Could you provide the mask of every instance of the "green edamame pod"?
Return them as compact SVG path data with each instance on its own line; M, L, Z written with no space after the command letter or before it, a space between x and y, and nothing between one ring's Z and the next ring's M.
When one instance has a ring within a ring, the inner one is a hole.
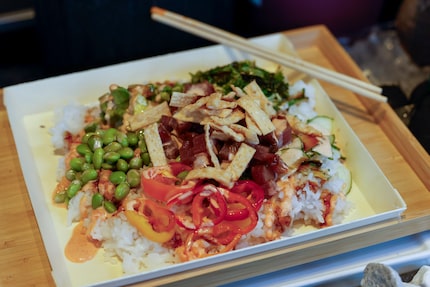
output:
M105 209L108 213L112 213L116 211L117 209L113 202L107 201L105 201L104 200L103 205Z
M99 193L95 193L92 197L92 207L93 209L97 209L98 207L102 206L104 199L103 195Z
M100 169L102 165L103 161L103 157L105 152L101 147L94 150L92 161L95 169Z
M126 176L125 172L121 171L114 171L109 175L109 179L113 184L118 185L126 180Z
M128 194L130 190L130 187L127 182L122 182L116 187L114 195L115 199L120 200L124 199Z
M136 187L140 185L140 180L141 182L140 175L140 174L138 170L134 169L130 169L127 173L127 181L131 188L132 187Z

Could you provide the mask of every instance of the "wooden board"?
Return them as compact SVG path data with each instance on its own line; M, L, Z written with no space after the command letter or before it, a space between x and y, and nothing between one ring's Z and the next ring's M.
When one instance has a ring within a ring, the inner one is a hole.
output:
M334 100L337 106L393 185L402 195L408 206L401 220L381 223L361 228L276 250L170 276L155 279L140 285L145 286L165 284L179 286L213 286L274 271L353 250L430 229L430 162L428 154L398 118L389 106L359 97L338 87L322 82L323 87ZM56 286L50 274L51 268L40 235L23 178L14 141L0 90L0 180L1 184L0 201L0 237L1 241L0 254L0 286ZM327 29L323 26L314 26L285 32L295 46L301 58L349 75L364 79L360 70ZM304 77L298 74L291 77Z

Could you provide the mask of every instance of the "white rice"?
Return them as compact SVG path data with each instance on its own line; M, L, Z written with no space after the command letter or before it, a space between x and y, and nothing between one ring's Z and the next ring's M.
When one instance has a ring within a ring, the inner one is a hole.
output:
M151 241L140 235L135 227L130 225L123 214L119 214L119 216L110 218L106 220L99 220L91 232L92 237L103 242L103 248L105 252L106 262L115 263L121 261L124 273L129 274L140 272L143 270L147 271L171 265L179 262L176 258L173 250L166 248L159 244Z

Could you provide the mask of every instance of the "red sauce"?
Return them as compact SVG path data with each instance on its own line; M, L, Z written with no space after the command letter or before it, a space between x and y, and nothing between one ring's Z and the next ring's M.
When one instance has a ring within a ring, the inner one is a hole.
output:
M91 260L96 254L98 250L98 248L95 243L90 241L87 237L86 233L86 229L81 222L74 229L72 235L67 244L65 248L65 255L71 262L80 263Z

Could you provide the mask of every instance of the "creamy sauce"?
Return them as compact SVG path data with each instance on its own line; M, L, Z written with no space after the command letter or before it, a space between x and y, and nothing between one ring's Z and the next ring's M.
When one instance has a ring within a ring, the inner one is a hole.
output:
M88 240L86 233L86 229L83 227L83 223L81 221L74 229L72 235L67 244L65 248L65 255L71 262L80 263L90 260L95 256L99 248L97 247L95 243Z

